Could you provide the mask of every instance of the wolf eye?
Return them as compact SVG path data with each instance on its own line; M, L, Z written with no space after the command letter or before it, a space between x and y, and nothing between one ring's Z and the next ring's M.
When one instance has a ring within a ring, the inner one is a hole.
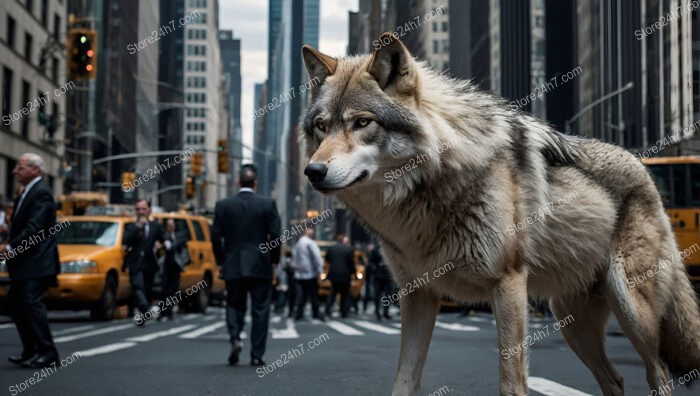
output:
M369 118L361 117L356 120L354 124L354 129L363 128L370 124L371 120Z
M316 124L316 129L317 127L320 131L325 132L326 130L326 128L325 123L324 123L321 121L317 121Z

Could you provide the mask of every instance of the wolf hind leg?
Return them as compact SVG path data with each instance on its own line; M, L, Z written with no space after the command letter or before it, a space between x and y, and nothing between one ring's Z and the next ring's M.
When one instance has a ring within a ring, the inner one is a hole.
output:
M607 356L604 349L606 323L611 311L605 296L597 288L593 292L573 297L553 297L550 302L550 306L557 319L561 320L570 315L574 321L561 327L562 335L571 348L592 373L605 396L613 396L624 395L623 379L614 368Z

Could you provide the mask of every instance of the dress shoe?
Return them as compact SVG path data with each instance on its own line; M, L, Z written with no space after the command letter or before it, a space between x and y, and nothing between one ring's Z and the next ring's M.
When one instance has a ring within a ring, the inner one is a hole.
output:
M239 355L241 351L242 347L240 343L236 341L232 346L231 352L228 358L229 365L234 365L238 363L239 359Z
M26 368L31 368L35 369L48 367L58 363L59 361L57 353L50 355L39 355L34 359L30 361L23 363L22 366Z
M26 353L22 353L17 355L10 355L8 358L9 361L15 364L20 365L24 364L25 362L29 362L35 359L38 355L39 354L33 353Z
M264 366L266 363L260 358L252 358L251 361L251 366Z

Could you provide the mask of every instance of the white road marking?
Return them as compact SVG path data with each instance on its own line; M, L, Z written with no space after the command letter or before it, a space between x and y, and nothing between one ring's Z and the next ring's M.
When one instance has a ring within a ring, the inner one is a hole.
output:
M202 319L204 321L209 321L219 318L216 316L207 316Z
M122 324L124 325L113 326L99 329L82 333L61 337L54 339L54 343L59 343L72 341L78 339L82 339L88 337L110 333L136 327L135 324Z
M116 351L133 347L139 344L133 342L120 342L116 343L110 344L82 351L77 351L73 354L83 357L88 357L108 353Z
M14 328L15 326L15 324L13 323L6 323L8 324L4 324L0 325L0 329Z
M186 325L162 331L135 337L128 338L126 341L141 342L146 342L151 341L158 338L167 336L175 334L189 330L197 326L192 324L190 325Z
M489 320L485 318L477 317L467 317L468 320L478 322L489 322Z
M593 396L591 395L543 378L537 377L528 377L528 387L537 392L547 396Z
M355 320L354 323L359 326L367 329L385 334L390 335L396 334L400 334L400 331L395 329L375 324L371 322L359 320Z
M271 323L280 323L282 318L280 317L282 316L273 316L270 320Z
M401 328L401 324L399 323L392 323L392 327L393 326L400 329Z
M209 333L221 327L225 326L226 323L222 321L215 323L181 335L180 334L179 338L188 339L193 339L198 337L204 334Z
M52 332L54 336L58 336L77 332L91 329L95 327L95 325L84 325L86 326L82 326L71 328L66 329L54 332Z
M364 333L352 327L340 322L336 321L329 321L325 323L333 329L344 335L353 336L359 336L364 335Z
M478 327L460 324L458 323L444 323L437 321L436 320L435 327L441 328L454 331L477 331L481 330Z
M293 319L287 319L287 328L282 330L276 329L271 330L272 335L272 339L292 339L299 338L299 335L295 328Z

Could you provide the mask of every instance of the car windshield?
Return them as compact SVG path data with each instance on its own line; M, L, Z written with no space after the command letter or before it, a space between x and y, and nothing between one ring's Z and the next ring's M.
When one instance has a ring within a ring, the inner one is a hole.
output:
M59 234L58 239L58 244L85 244L103 246L113 246L116 244L119 227L119 223L102 221L76 221L71 223L71 226L63 229Z

